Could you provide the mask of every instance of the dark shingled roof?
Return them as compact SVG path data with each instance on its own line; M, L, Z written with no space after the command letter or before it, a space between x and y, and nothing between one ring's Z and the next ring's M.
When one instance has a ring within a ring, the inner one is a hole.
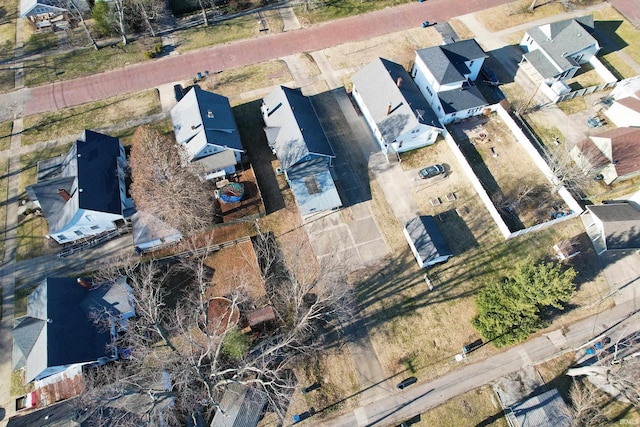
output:
M486 106L489 104L475 85L463 84L463 89L455 89L447 91L438 92L438 96L444 112L448 114L458 111L462 111L474 108Z
M220 403L220 407L211 423L210 427L256 427L262 416L264 407L267 402L267 394L254 387L250 387L237 383L231 383L227 388Z
M83 209L95 211L122 215L123 202L120 191L120 178L118 172L118 162L123 160L119 139L85 129L82 138L75 143L61 162L49 161L44 164L47 168L46 175L53 177L26 188L31 200L38 200L49 225L49 233L53 234L65 227L73 218L79 209ZM70 196L70 200L66 202L58 193L59 188L65 190Z
M510 408L518 422L520 427L570 427L573 425L569 410L557 390L557 388L529 398L518 403Z
M335 158L334 153L329 143L311 102L309 98L303 95L300 90L279 86L263 99L264 104L262 108L263 116L266 126L265 132L270 146L274 147L278 158L284 170L288 170L297 163L304 160L308 155L312 154Z
M588 205L587 208L592 214L602 222L604 236L608 250L640 248L640 211L636 209L628 203L610 203L612 204L594 205Z
M407 222L405 226L406 230L414 245L423 263L427 264L430 261L442 256L450 256L454 254L450 250L433 217L429 215L416 217Z
M465 62L488 57L482 49L474 39L468 39L444 45L430 47L418 50L416 52L440 84L445 84L459 82L465 80L465 75L471 73Z

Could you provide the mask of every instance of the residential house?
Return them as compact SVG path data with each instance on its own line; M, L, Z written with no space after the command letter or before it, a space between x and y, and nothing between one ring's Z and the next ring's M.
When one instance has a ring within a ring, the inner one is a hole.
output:
M68 6L67 1L63 0L20 0L20 18L26 18L27 23L35 30L43 29L64 29L68 28L67 18ZM77 0L77 7L84 12L89 11L89 5L83 0Z
M171 110L171 116L176 140L182 148L183 163L190 166L202 178L207 180L222 178L235 172L237 164L241 162L241 156L245 152L228 98L214 93L202 90L197 86L193 86Z
M583 217L588 219L583 221L596 250L600 254L606 251L617 250L640 249L640 211L635 204L627 202L614 202L600 205L587 205Z
M264 130L270 147L279 160L280 164L293 193L302 216L338 208L342 203L331 174L330 167L335 156L309 98L303 95L300 90L279 86L263 99L261 110L265 126Z
M438 136L443 129L436 115L419 90L404 67L394 62L382 58L378 58L357 72L352 78L354 85L352 94L382 150L386 152L391 151L402 152L434 144Z
M425 268L429 266L447 261L453 254L449 248L433 217L434 216L417 216L406 223L403 230L404 234L413 253L420 267Z
M508 408L507 417L510 425L516 427L570 427L574 425L569 409L556 388L544 393L526 398Z
M640 76L636 76L631 78L619 81L609 95L609 101L613 103L604 111L607 118L618 127L640 127Z
M528 72L534 81L542 81L550 86L557 82L561 82L574 77L581 65L589 62L594 58L600 49L599 43L591 34L594 30L594 23L592 14L578 18L563 20L528 29L519 45L525 52L522 57L521 65L530 65Z
M267 394L255 387L251 387L238 383L230 383L227 388L222 398L218 409L209 427L256 427L262 417L264 409L268 400Z
M87 238L115 229L134 213L133 201L126 194L125 174L128 167L124 148L118 139L85 129L81 139L75 142L66 155L43 161L38 163L38 183L27 187L27 195L40 208L49 225L48 236L61 244Z
M411 75L419 89L443 124L447 124L453 121L481 114L488 107L488 103L474 83L477 78L486 57L488 57L475 40L469 39L446 44L417 50Z
M135 314L130 288L124 278L112 283L94 285L90 279L58 278L47 278L27 298L27 315L17 319L13 331L13 369L25 368L25 383L42 379L81 365L95 363L105 363L117 358L117 349L110 349L109 345L117 332L125 327L126 320ZM103 317L112 326L108 329L95 323L94 319Z
M602 177L603 181L607 184L632 178L640 175L640 128L625 128L609 130L596 135L592 135L572 146L568 145L569 154L580 167Z

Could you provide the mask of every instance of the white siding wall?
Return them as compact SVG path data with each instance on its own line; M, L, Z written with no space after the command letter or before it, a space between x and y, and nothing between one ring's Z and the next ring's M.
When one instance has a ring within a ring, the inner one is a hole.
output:
M50 237L59 243L69 243L84 238L102 233L102 232L115 229L114 221L124 218L122 215L86 210L79 210L74 217L65 228L55 233L50 234Z
M426 125L418 125L417 127L397 138L395 143L391 144L396 152L403 152L434 144L439 133L439 129Z

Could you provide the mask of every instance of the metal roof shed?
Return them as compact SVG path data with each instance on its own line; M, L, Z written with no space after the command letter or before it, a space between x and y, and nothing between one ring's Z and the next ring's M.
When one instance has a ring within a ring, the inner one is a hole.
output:
M420 267L423 268L439 263L447 261L453 254L449 248L437 225L433 216L420 216L412 219L406 223L403 231L411 249Z

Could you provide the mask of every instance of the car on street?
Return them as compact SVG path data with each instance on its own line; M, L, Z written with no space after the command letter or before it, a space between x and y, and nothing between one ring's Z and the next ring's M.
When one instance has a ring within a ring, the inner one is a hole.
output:
M442 164L434 164L421 169L418 173L419 177L422 179L428 179L445 173L445 170Z
M403 390L407 387L417 382L417 378L415 377L408 377L400 382L397 386L398 389Z

